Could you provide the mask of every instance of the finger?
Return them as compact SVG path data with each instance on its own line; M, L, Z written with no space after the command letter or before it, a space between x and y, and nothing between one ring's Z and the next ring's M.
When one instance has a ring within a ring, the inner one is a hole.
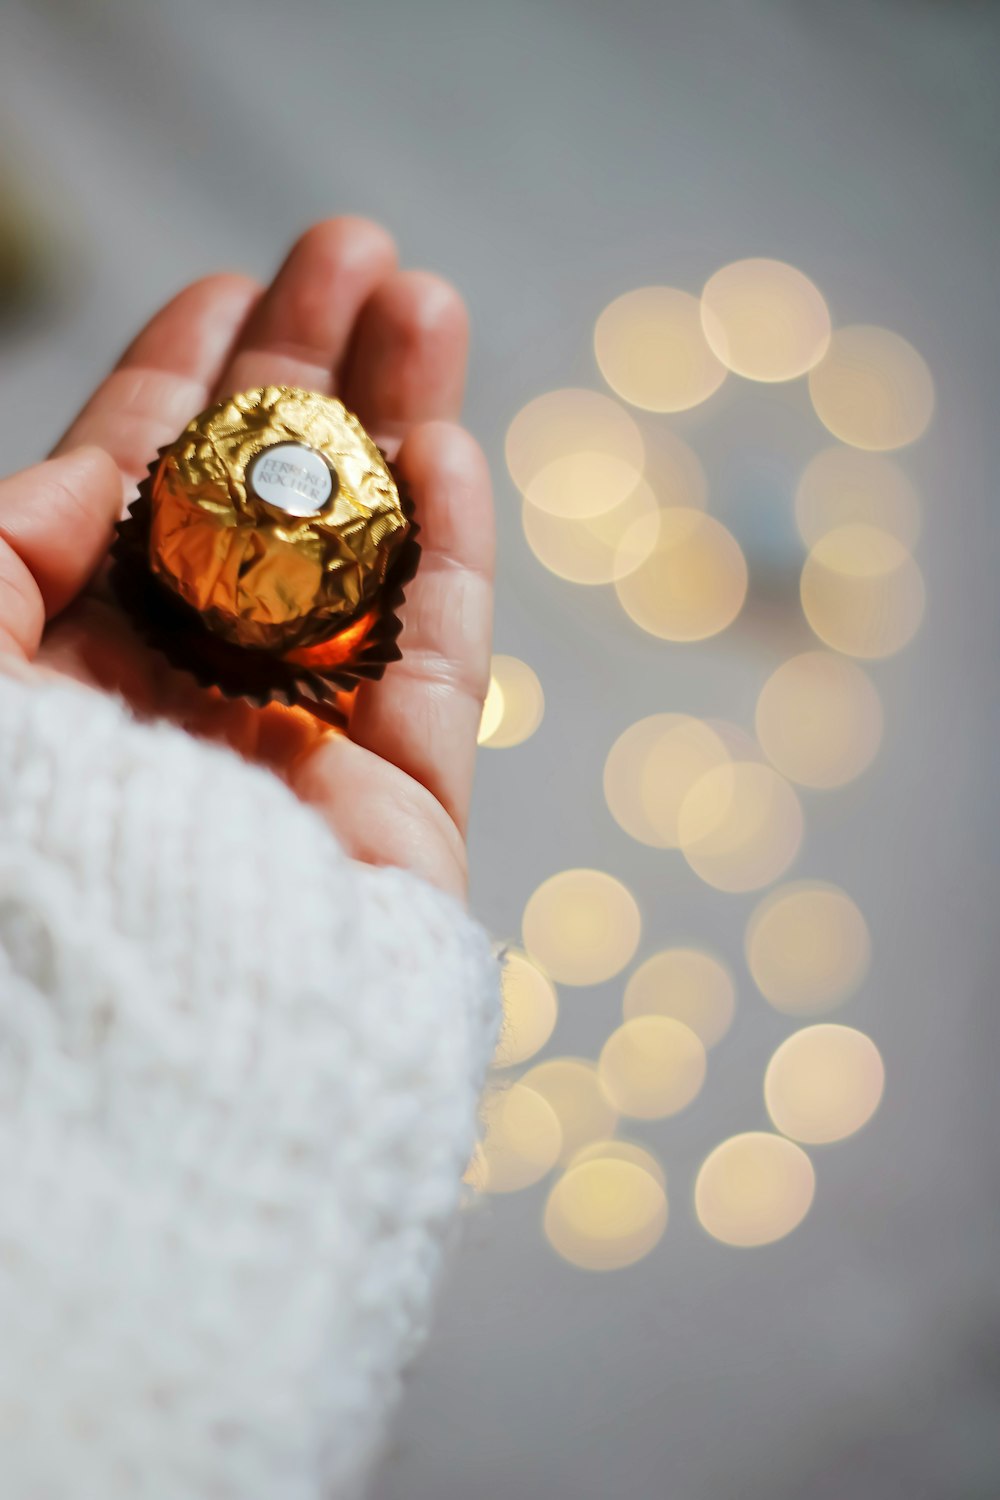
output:
M340 217L313 226L296 242L245 328L235 353L219 379L218 396L271 384L285 384L330 394L336 388L338 369L344 357L357 314L378 283L396 267L396 252L392 239L380 226L362 218Z
M160 447L174 438L195 414L204 408L227 360L234 341L261 291L250 278L228 274L207 278L187 287L159 311L124 353L116 367L96 391L54 451L58 455L86 443L95 443L110 453L119 467L127 493L142 476Z
M461 412L468 341L468 321L464 303L454 287L440 278L427 272L407 271L387 277L369 298L358 318L344 380L344 401L382 445L393 453L409 427L419 422L439 419L456 420Z
M137 712L143 715L158 714L163 697L162 683L171 670L163 657L149 650L144 640L133 631L117 605L90 592L84 592L72 607L47 624L36 658L47 669L64 678L70 678L121 696Z
M36 650L47 618L59 612L82 589L105 556L121 499L120 475L111 456L92 446L50 460L0 482L0 647L31 657Z
M391 665L382 681L363 685L357 693L349 727L350 738L407 772L436 797L463 831L467 818L482 703L489 680L494 542L489 472L480 448L464 430L447 423L428 423L412 430L399 453L399 470L413 493L423 555L402 611L401 660Z
M353 858L370 864L408 869L462 901L466 896L467 872L464 838L431 793L396 767L343 735L326 733L296 760L288 774L289 783L303 800L315 806L331 826L345 851Z

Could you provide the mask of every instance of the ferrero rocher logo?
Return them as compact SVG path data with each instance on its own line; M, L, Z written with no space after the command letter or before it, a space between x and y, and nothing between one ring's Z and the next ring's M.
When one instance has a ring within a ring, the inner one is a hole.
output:
M282 443L264 449L255 457L247 473L247 483L257 498L292 515L303 516L316 514L329 502L337 487L336 471L319 453L304 444Z

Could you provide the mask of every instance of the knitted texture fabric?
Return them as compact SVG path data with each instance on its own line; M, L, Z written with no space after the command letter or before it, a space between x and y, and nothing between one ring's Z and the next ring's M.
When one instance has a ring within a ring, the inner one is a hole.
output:
M116 701L75 685L0 679L0 1491L7 1500L310 1500L357 1493L378 1447L403 1366L425 1317L477 1124L477 1099L499 1016L498 974L485 933L454 901L408 873L351 862L322 821L271 774L165 724L137 724Z

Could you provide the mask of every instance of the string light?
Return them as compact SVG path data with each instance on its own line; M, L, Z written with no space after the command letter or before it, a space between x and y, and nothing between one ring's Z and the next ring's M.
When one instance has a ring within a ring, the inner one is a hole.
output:
M656 541L646 560L615 583L619 599L628 616L647 633L671 641L698 641L722 632L738 616L746 597L748 578L746 562L738 542L718 520L697 510L679 507L661 510Z
M913 639L926 605L923 578L911 551L920 533L922 503L902 468L884 453L917 441L932 419L936 395L928 366L910 343L887 329L862 325L832 331L827 303L813 281L788 263L760 258L732 262L707 280L700 300L669 286L644 287L615 299L598 317L593 343L600 371L618 398L645 412L681 412L708 400L730 373L768 384L805 376L816 415L838 441L810 459L795 491L795 521L808 550L800 581L802 612L825 648L800 653L775 668L759 690L753 737L743 725L680 713L651 714L620 733L606 759L603 781L608 810L627 835L656 850L679 850L694 873L718 891L755 892L785 876L802 844L804 814L793 784L826 791L845 785L871 765L884 732L880 694L856 660L890 656ZM579 1268L604 1271L632 1265L656 1247L667 1221L666 1177L652 1152L615 1136L619 1117L659 1120L688 1107L704 1085L708 1049L723 1039L733 1020L736 987L725 963L698 947L674 947L649 955L627 979L620 1023L601 1046L598 1061L562 1056L535 1063L488 1108L487 1130L469 1177L490 1192L512 1192L563 1166L544 1204L544 1232L556 1253ZM519 490L525 539L544 568L575 585L614 587L625 614L648 635L676 643L702 642L730 626L743 609L749 580L738 539L708 511L708 487L697 454L675 433L650 425L648 438L618 399L579 389L547 392L522 408L507 432L507 465ZM859 1030L821 1022L798 1029L775 1050L765 1074L764 1098L775 1132L753 1131L725 1140L703 1160L695 1185L695 1212L706 1233L731 1246L768 1245L792 1232L812 1206L816 1174L802 1146L843 1140L869 1121L883 1096L885 1069L877 1046ZM572 869L544 880L524 907L523 950L510 953L503 979L505 1023L494 1064L506 1068L534 1057L552 1035L559 1007L554 981L581 987L606 982L630 965L642 936L639 909L626 885L600 870ZM746 963L761 994L780 1012L810 1018L858 992L870 965L870 931L855 901L836 885L813 880L782 884L757 903L745 930ZM530 666L497 656L480 727L480 742L496 748L523 742L542 722L545 696Z
M504 715L504 698L503 691L497 678L492 672L484 701L477 739L480 745L487 743L500 726Z
M522 922L524 944L529 955L557 982L573 985L597 984L616 975L631 960L640 938L640 914L633 896L621 882L600 870L576 869L558 873L541 884L527 901Z
M866 673L853 662L823 650L800 654L778 667L763 686L756 707L756 731L761 746L771 763L790 780L806 786L827 789L839 787L859 776L875 758L882 737L883 715L878 693Z
M541 1096L549 1105L558 1121L561 1133L560 1161L569 1162L583 1147L614 1134L618 1120L618 1113L601 1085L595 1064L587 1059L561 1056L536 1064L522 1076L522 1084Z
M762 1132L752 1132L728 1138L706 1158L696 1178L695 1207L700 1224L711 1236L731 1246L750 1247L772 1243L791 1233L805 1218L815 1194L815 1175L809 1158L801 1148L783 1137Z
M507 1067L530 1058L544 1046L554 1030L558 1013L558 1002L556 990L550 979L523 952L510 948L505 955L502 971L503 1022L494 1059L494 1067Z
M874 450L895 449L916 441L928 427L934 408L934 383L925 361L907 340L885 328L857 324L834 332L826 357L809 373L810 396L819 419L837 438L858 448Z
M775 1052L765 1073L764 1094L769 1114L777 1129L798 1142L817 1144L839 1141L856 1132L871 1118L882 1097L886 1073L878 1048L864 1033L841 1025L821 1024L801 1029L786 1040Z
M633 1161L602 1156L571 1167L552 1187L544 1211L544 1231L552 1247L560 1256L581 1269L596 1271L617 1270L634 1264L650 1253L662 1236L668 1219L667 1195L657 1177Z
M820 451L807 465L798 484L795 497L795 518L801 537L808 547L813 547L828 531L856 522L871 525L894 536L909 550L916 544L921 530L921 504L914 486L896 462L886 456L835 444Z
M660 511L651 487L646 480L640 479L630 495L619 505L604 513L583 519L568 519L552 515L525 500L522 507L522 522L526 540L539 562L555 575L574 583L591 586L611 583L633 571L649 558L656 545L660 529Z
M616 393L635 406L656 412L677 412L699 405L715 392L726 377L726 368L709 347L702 325L699 299L672 287L652 286L625 293L606 307L598 319L595 330L595 354L603 377Z
M678 820L682 804L693 786L706 772L730 761L724 742L714 728L687 714L656 714L633 724L616 739L605 763L603 785L609 811L625 832L640 842L662 848L677 848L680 841Z
M499 1194L517 1191L533 1185L548 1173L556 1163L562 1150L562 1134L556 1113L546 1099L522 1083L512 1083L489 1094L483 1104L484 1135L466 1178L480 1191Z
M492 749L510 748L524 742L538 729L544 714L544 695L539 679L531 667L517 658L505 654L492 657L490 686L485 700L479 733L479 744Z
M803 817L799 800L789 783L766 764L742 761L711 769L692 786L681 807L678 821L681 850L692 869L708 884L725 891L735 892L757 889L777 879L796 858L803 834Z
M767 895L753 912L746 931L746 957L753 979L766 999L778 1009L795 1015L825 1010L845 1000L858 989L866 974L870 958L870 940L867 923L855 902L835 885L812 881L781 886Z
M591 1142L574 1154L567 1166L571 1168L589 1161L607 1159L627 1161L646 1171L666 1190L666 1175L662 1165L649 1149L634 1142L619 1138L609 1138Z
M564 517L582 518L600 514L622 503L634 489L643 472L644 444L637 424L619 403L604 394L584 389L569 388L545 393L527 404L515 417L508 428L505 450L509 470L516 486L537 507Z
M733 372L754 380L766 382L786 381L809 371L825 355L831 339L830 317L824 298L811 280L791 265L773 259L746 259L727 265L710 278L702 292L701 313L706 339L718 359Z
M650 424L644 435L645 447L645 473L660 505L666 508L706 509L708 501L707 479L701 461L691 446L675 432L661 423Z
M807 558L801 574L800 589L803 610L813 631L826 644L843 653L860 658L882 658L896 653L912 639L921 622L925 604L925 589L919 566L898 539L870 525L855 523L837 528L819 540Z
M626 1021L611 1034L601 1051L598 1067L600 1081L611 1102L620 1113L643 1119L658 1119L678 1113L694 1099L703 1085L706 1073L705 1047L694 1031L678 1020L660 1015L642 1015Z
M624 995L623 1012L626 1020L643 1015L660 1015L674 1018L689 1027L707 1048L719 1042L729 1029L735 1009L735 986L728 970L719 958L698 949L678 947L655 953L636 969L628 981Z

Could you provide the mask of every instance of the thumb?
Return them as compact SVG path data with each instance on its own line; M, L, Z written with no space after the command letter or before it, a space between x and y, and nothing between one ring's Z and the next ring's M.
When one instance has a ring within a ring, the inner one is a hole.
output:
M37 649L46 621L67 606L94 573L106 553L121 506L121 478L113 459L98 447L82 447L0 481L0 652L31 658Z

